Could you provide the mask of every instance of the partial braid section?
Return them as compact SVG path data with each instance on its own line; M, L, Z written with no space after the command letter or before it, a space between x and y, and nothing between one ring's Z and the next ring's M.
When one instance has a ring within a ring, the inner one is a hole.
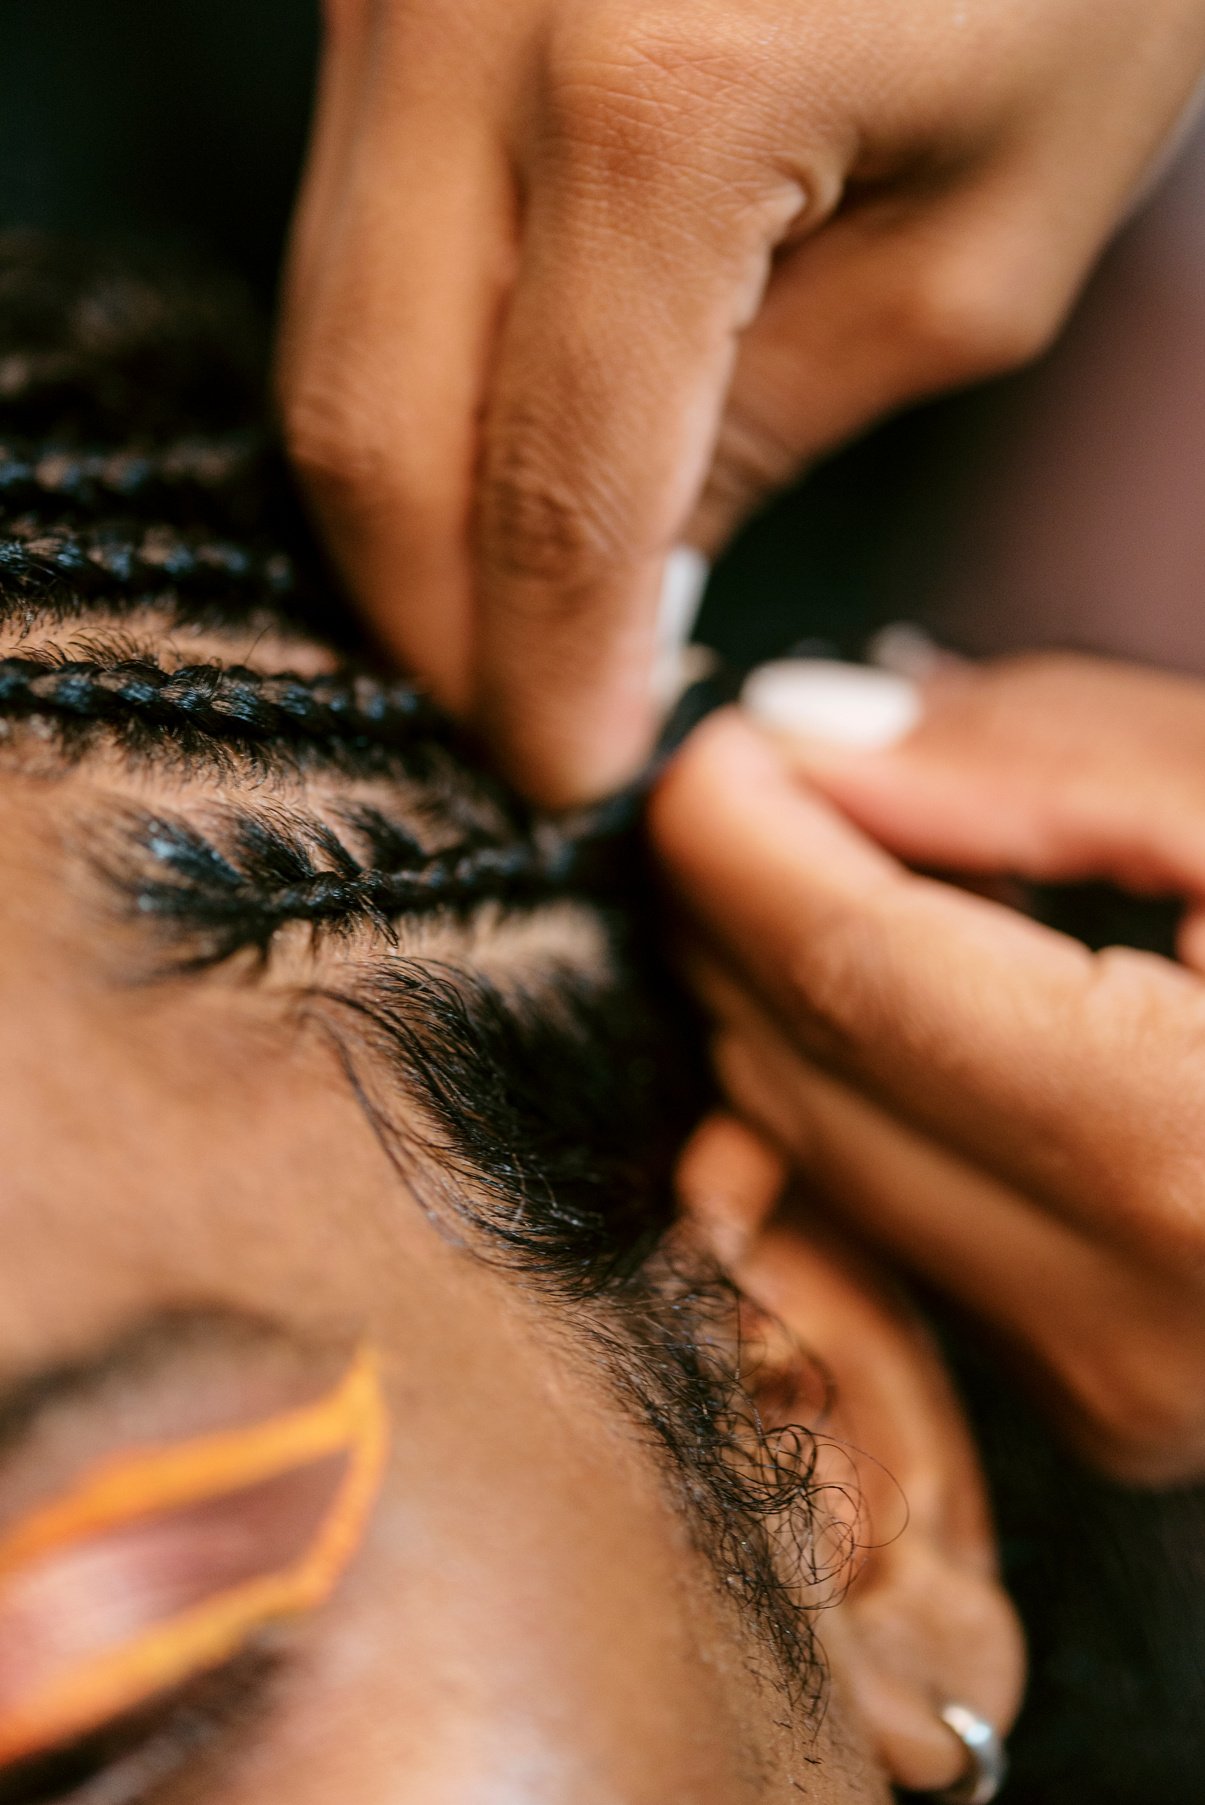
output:
M127 659L101 664L91 660L54 663L43 657L0 658L0 716L11 718L41 717L119 725L135 722L154 728L189 729L232 744L312 742L323 745L369 744L402 749L421 735L436 740L447 733L447 719L413 685L349 673L303 677L289 672L266 674L238 665L191 664L169 671L146 659Z
M332 830L310 819L291 826L279 812L269 819L245 811L228 818L230 842L220 847L190 824L172 817L147 816L137 836L147 863L136 873L120 874L140 916L157 918L184 944L186 967L211 966L246 948L265 955L277 933L289 922L342 931L365 925L394 940L396 922L442 912L465 916L485 905L544 903L581 885L597 851L594 844L541 826L504 842L471 840L434 851L423 847L402 824L366 810L353 825L377 858L387 854L391 864L364 864Z
M355 616L335 596L264 415L264 348L253 314L237 287L157 257L110 260L90 248L0 231L0 621L32 624L80 619L99 601L110 614L141 612L152 604L187 626L240 626L272 607L343 648L362 646Z
M264 440L259 433L241 431L179 438L163 446L139 449L83 448L26 441L0 445L0 509L44 512L52 507L61 516L65 508L93 514L106 507L145 513L157 508L167 518L186 510L211 512L216 505L234 512L240 488L257 477L265 456Z
M242 932L246 930L248 905L253 908L261 933L268 938L287 922L327 923L372 917L382 922L444 909L458 911L479 907L483 902L510 903L536 897L544 900L562 886L572 867L571 850L564 841L543 846L532 839L504 846L477 846L438 854L419 867L398 871L364 870L350 876L334 871L317 871L269 896L259 892L232 897Z
M261 551L228 540L161 528L127 531L118 526L76 531L64 527L50 528L25 517L8 525L8 536L0 542L0 584L26 599L67 585L77 594L93 598L112 592L127 600L131 592L155 594L169 590L182 594L234 589L253 592L260 600L284 601L295 585L292 560L280 550Z

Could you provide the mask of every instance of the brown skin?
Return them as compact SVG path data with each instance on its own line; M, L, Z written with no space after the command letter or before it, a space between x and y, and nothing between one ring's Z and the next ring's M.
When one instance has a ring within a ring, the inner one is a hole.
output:
M1019 1628L998 1583L991 1526L976 1456L960 1406L935 1345L901 1288L842 1237L789 1180L788 1169L762 1138L731 1116L715 1116L698 1131L684 1157L680 1181L685 1199L749 1295L771 1313L764 1344L754 1341L763 1371L761 1408L769 1421L816 1421L816 1406L797 1379L777 1395L774 1360L784 1327L797 1338L782 1350L790 1370L799 1342L820 1355L836 1391L818 1451L817 1481L830 1525L851 1527L859 1546L854 1581L840 1607L821 1619L823 1644L874 1736L878 1752L894 1783L924 1792L956 1778L948 1735L934 1715L934 1699L966 1699L1002 1729L1014 1720L1025 1666Z
M1205 11L1198 0L844 0L355 0L331 0L316 126L286 287L279 384L287 436L351 592L390 649L483 727L509 772L544 802L569 802L618 784L641 760L653 735L655 625L662 564L680 541L715 549L753 505L823 450L907 399L1019 363L1047 344L1102 244L1143 183L1190 99L1205 58Z
M660 791L654 829L675 886L697 927L692 970L715 1012L717 1063L733 1103L771 1137L847 1226L949 1293L994 1330L1077 1445L1106 1471L1129 1481L1166 1485L1205 1474L1205 1210L1201 1172L1201 1052L1205 1039L1205 789L1205 685L1091 659L1044 657L945 669L925 687L923 723L894 750L853 754L802 740L772 741L730 716L698 734ZM1121 947L1096 954L992 901L909 871L902 861L977 879L1101 880L1186 901L1178 964Z
M143 992L118 986L116 971L91 972L98 950L37 824L37 791L5 801L5 829L15 843L4 902L3 1020L38 1024L37 1040L12 1032L3 1059L5 1140L3 1363L8 1374L87 1350L164 1303L230 1307L269 1315L301 1339L364 1335L382 1351L395 1418L394 1454L386 1496L371 1539L345 1591L308 1637L269 1733L219 1790L223 1800L462 1799L702 1800L718 1774L721 1798L746 1799L741 1723L759 1709L648 1463L638 1455L617 1411L518 1302L512 1286L447 1245L406 1197L323 1043L298 1034L285 997L223 981Z
M808 1797L823 1805L886 1800L888 1772L928 1787L956 1778L959 1750L933 1718L932 1699L952 1691L1007 1723L1016 1704L1020 1659L1011 1615L992 1577L991 1539L973 1455L939 1367L875 1294L775 1250L758 1227L777 1184L744 1148L695 1151L712 1211L743 1212L739 1256L793 1329L818 1326L817 1348L840 1370L848 1337L857 1429L917 1497L915 1527L865 1577L866 1622L885 1616L892 1630L861 1633L857 1605L823 1619L838 1673L821 1735L784 1717L781 1695L751 1677L746 1641L689 1541L650 1452L587 1359L530 1295L441 1236L408 1196L353 1100L326 1040L298 1026L292 977L253 983L237 972L135 987L138 944L102 914L96 887L58 837L101 800L93 774L53 782L6 776L0 789L0 1096L6 1162L0 1198L0 1374L7 1383L84 1354L165 1305L254 1312L314 1355L314 1392L330 1382L330 1346L368 1340L380 1350L396 1433L384 1494L367 1542L334 1600L285 1636L286 1667L269 1712L205 1756L164 1798L241 1805L354 1798L366 1805L733 1805ZM156 1382L179 1393L171 1421L237 1419L276 1382L251 1349L245 1371L180 1362ZM121 1452L122 1417L107 1418L103 1396L86 1413L80 1446ZM915 1582L935 1565L945 1577L938 1619L959 1634L934 1646L934 1591ZM29 1467L13 1496L0 1469L0 1523L31 1499Z

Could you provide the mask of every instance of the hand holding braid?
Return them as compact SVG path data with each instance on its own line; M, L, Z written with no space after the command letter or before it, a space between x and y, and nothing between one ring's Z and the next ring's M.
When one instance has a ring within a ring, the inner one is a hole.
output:
M330 768L436 799L449 832L437 846L405 827L399 808L362 809L339 820L340 834L303 803L230 810L214 844L190 826L152 814L144 820L140 869L129 874L137 907L177 927L206 963L245 946L267 947L279 927L296 920L334 928L368 922L388 933L399 916L546 898L595 880L599 850L631 830L630 808L555 829L478 774L468 796L456 780L455 729L416 685L346 667L314 675L215 661L168 667L113 637L112 628L149 607L185 626L234 620L241 643L261 614L279 636L281 602L298 611L293 568L305 569L306 547L287 502L277 516L262 500L278 491L263 432L247 423L247 389L234 371L225 393L194 362L195 315L209 319L204 294L163 296L126 276L114 276L96 304L94 270L86 275L89 305L71 304L73 272L51 259L40 278L59 297L55 308L27 300L32 252L20 246L9 290L0 240L0 323L13 350L0 361L0 509L21 511L0 525L0 618L16 614L28 636L78 613L89 638L76 657L32 649L0 658L0 728L25 721L49 727L68 758L102 738L123 750L220 760L225 771L245 752L257 772L283 773L292 799L298 768ZM71 320L81 343L46 342L45 320ZM86 340L98 331L105 337L105 381L89 387L98 348ZM183 316L194 320L184 347L172 327ZM194 419L198 429L181 438L180 417Z

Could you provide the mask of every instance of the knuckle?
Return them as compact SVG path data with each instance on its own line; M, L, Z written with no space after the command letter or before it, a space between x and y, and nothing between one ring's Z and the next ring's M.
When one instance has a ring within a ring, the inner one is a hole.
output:
M390 465L390 448L380 420L358 402L341 383L315 385L304 382L284 397L281 411L284 442L290 461L306 485L319 491L372 491L384 481Z
M907 304L909 337L942 378L977 379L1005 372L1038 357L1051 341L1059 324L1059 312L1022 273L987 253L972 257L964 248L957 257L937 261L915 284Z
M882 950L871 922L872 911L853 911L837 902L832 908L819 907L810 914L799 945L785 972L786 1005L800 1025L813 1053L839 1065L856 1062L860 1053L882 1033L899 1026L892 1021L890 986L882 970Z
M770 249L805 211L829 205L822 198L833 187L830 159L820 158L815 169L783 166L781 105L767 77L764 43L756 57L741 32L708 34L705 46L685 29L680 10L602 7L585 31L579 21L547 72L544 110L547 154L583 220L622 241L636 241L646 257L680 267L684 255L735 293L734 307L742 317L763 290Z
M1161 1337L1121 1337L1113 1346L1097 1345L1090 1360L1079 1358L1066 1362L1058 1377L1077 1437L1096 1462L1114 1478L1132 1484L1164 1485L1200 1475L1205 1469L1205 1409L1199 1364L1189 1364L1180 1350L1168 1350Z
M623 18L623 62L634 84L661 92L670 92L687 104L693 102L710 113L717 93L756 95L768 86L767 46L764 31L746 29L738 12L729 11L703 34L688 11L677 4L648 4L643 0Z
M702 35L678 5L619 2L588 9L554 51L549 70L548 96L553 130L557 138L618 171L655 177L681 165L704 162L727 137L716 131L717 102L722 99L730 119L745 106L762 107L769 89L765 43L733 19Z
M444 474L437 459L428 453L430 436L392 417L389 409L359 396L352 383L339 380L326 384L303 382L281 399L281 427L286 454L302 485L318 507L366 523L386 514L421 516L447 513L451 501L440 484Z
M589 585L631 554L617 525L617 502L599 485L571 475L563 459L538 430L511 433L488 457L479 489L477 524L478 551L486 565L503 578L527 580L568 592Z
M604 180L624 184L661 180L668 156L675 156L665 105L648 82L635 80L618 53L613 59L596 51L575 53L562 61L548 79L547 112L549 135L557 158L576 180Z
M1089 1170L1103 1216L1146 1269L1205 1290L1205 1184L1199 1152L1205 1128L1205 1100L1187 1083L1168 1095L1168 1074L1179 1054L1185 1070L1193 1070L1199 1058L1205 1023L1199 1015L1185 1021L1184 974L1157 956L1127 947L1108 947L1092 955L1092 981L1081 1010L1079 1028L1112 1065L1122 1047L1134 1106L1115 1115Z

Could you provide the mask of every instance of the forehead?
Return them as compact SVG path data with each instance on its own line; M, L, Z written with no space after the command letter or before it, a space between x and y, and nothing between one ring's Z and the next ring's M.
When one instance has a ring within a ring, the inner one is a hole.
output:
M7 1252L0 1274L0 1359L45 1343L49 1332L86 1342L148 1291L171 1303L214 1295L231 1305L257 1298L259 1307L306 1296L332 1316L366 1308L363 1279L372 1240L425 1244L424 1226L358 1108L328 1039L301 1020L289 995L234 972L146 981L145 947L90 863L82 830L109 801L88 776L73 774L49 784L0 771L0 1126L6 1151L0 1185L0 1238ZM355 1237L338 1232L351 1215L358 1223Z
M540 1391L544 1321L507 1276L467 1254L420 1206L364 1106L364 1080L379 1083L392 1128L415 1119L402 1072L379 1070L356 1043L354 1082L348 1068L348 1021L329 997L385 961L490 972L502 987L558 960L562 971L598 954L588 921L547 908L527 917L447 925L439 915L398 922L386 936L361 928L324 938L305 921L288 922L265 959L252 951L193 970L159 917L142 912L148 836L140 830L132 869L119 852L148 811L226 841L231 814L248 812L273 831L332 832L348 846L347 801L379 808L418 845L476 831L495 805L466 781L450 796L447 769L360 753L343 763L318 744L245 746L237 734L181 744L164 727L128 744L105 730L77 745L37 715L12 725L0 754L0 1128L6 1149L0 1183L0 1372L73 1357L149 1311L192 1307L264 1313L308 1338L372 1335L433 1377L440 1369L417 1354L439 1344L467 1369L493 1344L493 1390L513 1355ZM179 664L321 678L332 662L323 649L264 629L232 636L169 626L151 610L116 642L105 618L23 634L17 649L83 660L130 651L170 672ZM341 856L333 842L318 849L325 873ZM269 871L264 884L287 884L296 873Z
M94 862L86 831L113 804L115 784L90 762L52 780L0 770L0 1127L6 1148L0 1185L0 1377L15 1377L89 1353L129 1325L165 1311L238 1312L273 1321L302 1345L366 1339L379 1346L406 1398L409 1434L404 1460L417 1493L451 1487L441 1508L476 1509L485 1488L540 1508L565 1471L556 1449L620 1422L582 1359L507 1274L471 1255L423 1209L365 1116L323 1015L309 1005L313 968L303 949L266 972L239 960L202 973L148 975L145 926L124 916Z
M601 968L600 928L588 910L548 901L540 843L523 837L506 799L467 771L409 688L357 674L270 619L218 631L151 604L129 617L96 609L72 622L45 611L0 628L0 1125L7 1151L0 1187L0 1235L16 1250L0 1342L35 1341L49 1329L87 1339L89 1322L128 1308L130 1294L149 1283L168 1302L241 1303L359 1319L392 1305L426 1267L439 1262L451 1285L487 1285L417 1208L379 1132L418 1124L401 1049L424 1041L414 989L425 973L488 980L500 999L518 985L529 1001L558 974ZM356 985L410 982L411 1038L368 1056ZM507 910L480 897L508 895L514 845L541 906ZM481 883L460 912L448 900L474 847L482 847ZM471 1091L489 1072L461 1074Z
M51 1349L62 1358L148 1305L217 1304L312 1318L318 1329L366 1322L403 1275L421 1313L424 1265L446 1251L402 1183L354 1097L326 1019L308 998L320 971L302 926L266 966L249 957L190 973L129 879L134 828L148 814L218 833L234 810L274 824L336 822L349 799L386 805L401 820L411 812L406 777L384 760L362 777L302 741L300 752L199 733L194 743L151 721L142 742L85 723L86 738L71 738L74 723L0 708L0 1129L6 1150L0 1180L0 1365L19 1366ZM76 665L245 670L319 680L335 666L331 653L268 620L225 632L183 624L153 606L116 620L98 610L66 623L35 615L0 628L0 660L45 659L48 682ZM446 1262L446 1283L465 1283L460 1261Z

